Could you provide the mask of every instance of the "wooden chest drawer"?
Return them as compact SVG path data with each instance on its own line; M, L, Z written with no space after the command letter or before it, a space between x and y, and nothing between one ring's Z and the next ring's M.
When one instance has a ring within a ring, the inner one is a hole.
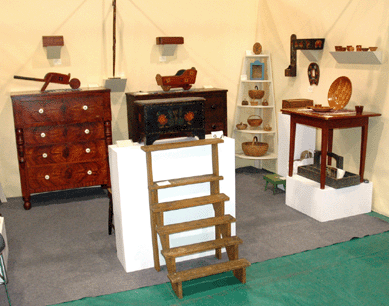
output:
M214 121L216 122L207 122L205 125L206 130L209 131L219 131L224 130L225 126L224 122L220 122Z
M85 141L104 138L104 124L101 122L90 122L86 123L68 125L50 126L46 126L32 127L25 129L24 133L25 141L26 145L42 145L60 143Z
M35 146L27 147L25 151L26 153L26 158L28 162L28 167L33 166L72 162L79 162L99 160L103 157L106 157L106 145L105 140L97 140L99 141L84 142L72 144L63 144L43 146Z
M86 97L82 99L72 99L66 100L59 98L54 98L49 101L32 101L20 102L18 106L19 111L23 114L23 120L25 124L32 125L39 123L43 123L47 124L52 123L78 122L89 121L93 121L100 118L103 112L103 104L101 98L97 99L96 100L90 97Z
M29 185L33 193L34 192L38 192L63 189L97 185L108 184L108 167L107 163L101 162L86 162L84 163L77 163L41 166L39 167L32 167L28 169L29 175Z
M88 91L84 92L82 91L78 93L76 92L71 93L67 92L63 94L53 93L45 93L33 95L23 95L16 97L13 96L13 104L15 123L16 126L32 126L52 124L60 124L76 122L83 122L103 120L107 120L111 121L111 115L109 91Z

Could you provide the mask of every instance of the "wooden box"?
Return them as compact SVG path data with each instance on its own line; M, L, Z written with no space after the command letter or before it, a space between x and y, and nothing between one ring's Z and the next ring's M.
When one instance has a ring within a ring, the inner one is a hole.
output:
M336 168L327 165L326 180L326 185L336 189L353 186L360 184L360 176L346 171L343 178L337 179L336 176L336 171L334 174L332 170L337 168L339 169L343 169L343 157L336 154L332 152L328 152L328 158L334 158L336 162ZM307 165L298 167L298 173L299 175L320 183L321 161L321 151L315 151L314 156L314 165Z
M206 134L210 134L213 131L223 131L224 136L227 136L227 90L223 89L213 88L207 89L203 88L193 89L187 90L171 90L167 92L163 91L147 92L132 92L126 93L127 108L128 130L129 139L133 140L135 142L139 141L140 137L140 132L135 114L134 103L135 101L159 99L165 99L187 97L200 97L205 99L204 111L205 121L205 130Z
M360 176L346 171L344 177L340 179L335 178L327 175L326 178L326 185L336 189L358 185L360 184ZM298 175L302 176L317 182L320 183L320 165L310 165L302 166L298 167Z
M287 99L282 101L282 108L304 108L308 106L313 106L313 100L307 99Z
M156 140L160 138L170 138L182 136L198 136L199 139L205 139L205 133L204 106L205 99L200 97L189 97L185 98L158 99L150 100L142 100L134 102L135 108L135 116L140 133L140 138L136 141L144 141L146 145L151 145Z

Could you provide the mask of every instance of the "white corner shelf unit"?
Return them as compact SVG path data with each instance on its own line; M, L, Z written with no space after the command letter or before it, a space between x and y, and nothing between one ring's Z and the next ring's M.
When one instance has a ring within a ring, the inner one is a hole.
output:
M338 63L345 64L382 64L382 52L380 51L333 51L335 52L330 52L330 53Z
M250 51L246 51L243 61L235 112L235 120L233 136L236 144L236 157L241 159L254 160L254 166L261 169L265 169L272 172L277 172L277 129L273 83L272 78L271 59L270 54L263 54L255 55ZM252 142L255 136L261 142L265 142L269 144L269 149L265 155L258 157L248 156L243 153L242 146L242 142ZM251 79L251 64L258 61L264 66L262 79ZM263 98L257 100L259 105L253 106L249 103L253 100L249 96L249 90L256 89L256 86L265 92ZM251 127L246 120L252 115L259 115L263 120L262 124L256 128ZM242 122L249 126L243 130L236 129L236 125ZM271 131L263 130L266 125L271 126ZM242 100L247 100L249 105L242 105ZM266 100L269 105L261 105Z

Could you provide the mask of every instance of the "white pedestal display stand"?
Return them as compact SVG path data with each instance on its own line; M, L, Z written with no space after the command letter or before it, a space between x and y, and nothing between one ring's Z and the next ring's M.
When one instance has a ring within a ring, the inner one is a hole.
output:
M2 235L4 239L5 243L5 249L3 250L4 266L7 267L9 250L8 245L6 231L4 219L4 217L0 217L0 232ZM0 284L3 284L3 282L1 278L0 279ZM0 272L1 274L1 270Z
M282 176L286 177L286 205L291 207L321 222L324 222L370 212L372 204L372 193L373 185L371 182L349 187L337 189L327 186L323 189L320 189L320 184L312 180L297 175L295 171L292 177L288 176L289 149L290 141L290 115L279 113L278 120L279 139L278 166L278 173ZM302 151L315 149L316 135L316 129L305 125L297 124L296 130L295 151L294 160L299 159Z
M130 272L154 267L151 235L146 165L146 153L140 149L139 145L135 144L134 146L120 147L113 145L109 146L109 152L116 244L118 257L126 272ZM203 146L153 152L153 176L155 181L199 175L212 173L211 146ZM225 203L225 212L235 217L235 143L233 139L224 136L224 143L219 144L219 174L225 178L220 183L220 192L229 196L230 200ZM210 194L209 183L198 184L159 190L159 201L169 201L201 196ZM214 217L213 206L209 205L184 209L164 213L165 224L189 221L201 218ZM212 240L215 236L214 227L172 235L170 236L171 247L200 242L208 239ZM213 255L214 251L182 257L176 261L181 261L199 257ZM232 224L232 235L236 234L235 224ZM160 256L162 265L166 264L164 258ZM159 143L172 140L157 141Z
M291 177L286 177L286 205L291 207L321 222L323 222L371 212L373 183L364 183L354 186L337 189L327 186L323 189L320 189L320 184L314 181L295 174Z

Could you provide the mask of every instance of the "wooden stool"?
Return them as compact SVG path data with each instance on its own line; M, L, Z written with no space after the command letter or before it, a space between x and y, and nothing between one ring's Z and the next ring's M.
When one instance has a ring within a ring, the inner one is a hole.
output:
M266 192L267 188L269 181L272 185L273 183L273 193L274 195L277 187L277 185L283 184L285 190L286 188L286 179L281 177L277 174L268 174L270 175L266 175L262 178L264 178L266 182L265 189Z

